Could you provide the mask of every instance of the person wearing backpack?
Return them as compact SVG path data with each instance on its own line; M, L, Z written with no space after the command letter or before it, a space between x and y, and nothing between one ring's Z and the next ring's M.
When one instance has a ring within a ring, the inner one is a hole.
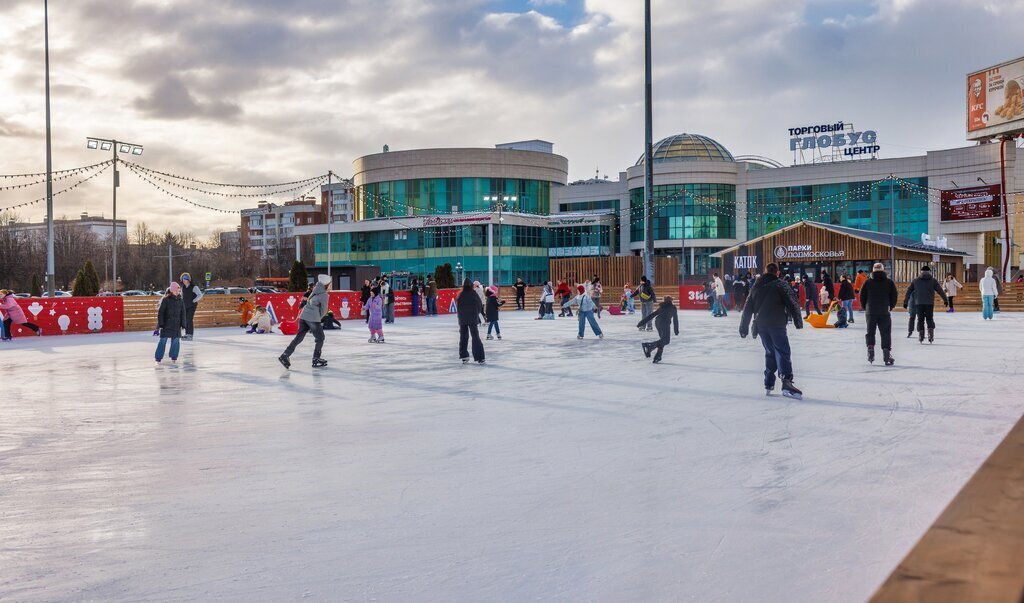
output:
M641 305L641 313L643 319L649 316L654 310L654 300L655 292L648 278L645 275L640 278L640 285L634 293L634 297L640 299ZM646 331L653 331L653 324L649 322L646 325ZM640 331L644 330L644 328L637 327Z

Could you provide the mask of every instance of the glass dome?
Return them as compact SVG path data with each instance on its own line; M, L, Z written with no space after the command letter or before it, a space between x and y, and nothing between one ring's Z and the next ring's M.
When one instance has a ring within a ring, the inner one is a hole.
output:
M724 146L712 139L701 135L684 133L664 138L653 145L652 155L654 163L660 163L680 161L735 161L733 156ZM635 165L643 165L645 157L641 156Z

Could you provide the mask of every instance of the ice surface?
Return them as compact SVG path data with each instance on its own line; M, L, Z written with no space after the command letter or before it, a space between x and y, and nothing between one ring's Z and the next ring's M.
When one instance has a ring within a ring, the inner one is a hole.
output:
M17 339L0 347L4 395L0 433L0 600L191 600L640 601L862 601L879 585L1023 412L1024 316L1003 313L984 323L978 314L940 314L935 345L904 339L905 315L897 315L896 368L866 365L862 319L846 331L808 329L791 334L802 401L763 396L761 344L736 336L737 314L718 320L703 312L682 312L682 332L658 367L642 356L633 318L604 317L605 339L576 341L575 320L533 321L530 313L502 313L503 341L486 342L488 365L460 365L453 317L403 319L386 329L388 344L371 345L362 322L349 322L327 336L328 369L310 369L311 338L294 355L292 372L276 363L287 337L246 335L231 329L204 330L184 345L180 366L153 366L154 337L143 333Z

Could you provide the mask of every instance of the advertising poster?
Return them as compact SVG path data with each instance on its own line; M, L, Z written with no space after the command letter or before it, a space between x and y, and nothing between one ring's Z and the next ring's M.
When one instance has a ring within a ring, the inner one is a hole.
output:
M1001 216L1001 185L992 185L945 190L941 191L941 222L994 218Z
M971 140L987 139L1002 134L1024 131L1024 57L981 71L971 74L967 78L967 138Z

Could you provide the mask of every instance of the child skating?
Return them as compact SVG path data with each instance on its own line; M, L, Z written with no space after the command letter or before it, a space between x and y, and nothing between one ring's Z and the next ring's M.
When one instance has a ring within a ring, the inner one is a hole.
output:
M3 322L3 340L10 341L13 335L12 326L19 325L33 331L38 335L42 335L42 330L35 324L27 320L25 315L12 291L6 290L0 290L0 307L5 315Z
M376 287L371 290L371 296L367 302L368 314L368 321L367 323L370 334L369 343L384 343L384 334L382 329L383 321L384 306L380 288Z
M499 324L500 307L505 304L505 300L499 300L497 294L498 288L492 285L486 289L485 294L486 301L485 308L485 314L488 324L488 328L486 338L488 340L493 340L491 333L493 328L498 340L501 340L501 334Z
M273 319L264 306L257 306L255 313L249 322L250 329L245 333L250 334L263 334L271 332L273 325Z
M664 347L670 344L671 337L670 324L675 335L679 335L678 313L672 298L667 295L656 311L640 321L637 325L638 329L642 328L647 323L653 320L659 336L659 340L652 342L643 342L642 346L645 356L650 358L653 350L656 350L652 363L661 363Z

